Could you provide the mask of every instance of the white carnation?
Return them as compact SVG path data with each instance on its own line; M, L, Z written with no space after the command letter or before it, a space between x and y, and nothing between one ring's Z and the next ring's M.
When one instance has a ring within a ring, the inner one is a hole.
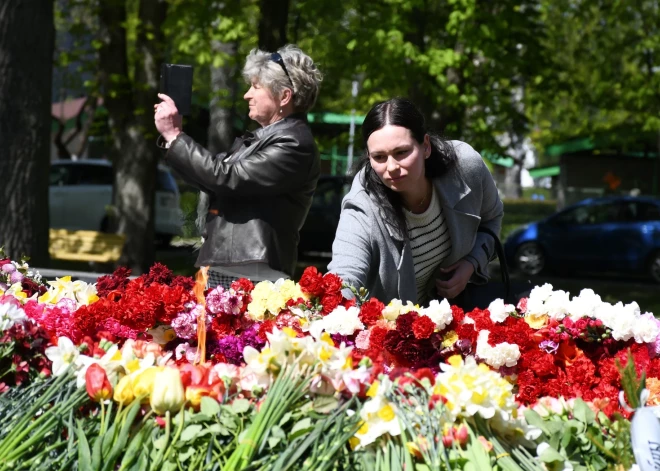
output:
M596 309L601 306L603 302L600 296L595 293L592 289L583 289L578 296L573 298L570 304L569 309L570 317L575 320L584 317L594 317Z
M420 310L420 315L424 315L428 317L436 324L436 328L442 330L453 321L453 316L450 304L445 298L441 302L434 300L431 301L428 308L424 308Z
M503 366L512 367L516 365L520 357L520 350L518 345L505 342L500 343L493 347L488 343L489 331L483 329L478 335L476 351L477 356L490 366L497 369Z
M515 306L510 304L504 304L504 300L499 298L490 303L488 308L490 315L490 319L495 323L500 323L505 322L509 315L515 312Z
M634 324L633 331L634 338L637 343L653 343L660 333L660 329L654 316L650 313L646 313L641 315Z
M559 290L551 293L545 302L545 311L551 318L559 320L563 319L570 311L570 296L569 292Z
M529 300L538 300L544 302L549 298L553 291L553 286L548 283L541 286L535 286L530 293Z
M634 306L628 305L625 306L620 302L611 307L607 321L603 320L604 325L612 329L612 338L618 341L629 341L634 335L634 326L638 320L639 316L639 308L635 303L631 303L637 306L637 311L635 312Z
M354 306L347 309L343 306L339 306L324 318L314 321L311 325L309 330L312 336L318 339L324 331L330 334L351 335L357 330L361 330L365 327L359 318L359 309Z
M15 300L15 298L7 296L3 302L0 302L0 332L7 330L17 324L25 322L28 319L19 302Z

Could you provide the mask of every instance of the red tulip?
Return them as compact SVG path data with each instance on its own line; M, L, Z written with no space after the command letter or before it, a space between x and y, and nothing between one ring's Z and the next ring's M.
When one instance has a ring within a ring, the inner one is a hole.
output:
M98 402L102 400L107 400L113 397L113 389L110 383L103 367L96 363L94 363L88 367L85 375L86 387L88 394L92 400Z

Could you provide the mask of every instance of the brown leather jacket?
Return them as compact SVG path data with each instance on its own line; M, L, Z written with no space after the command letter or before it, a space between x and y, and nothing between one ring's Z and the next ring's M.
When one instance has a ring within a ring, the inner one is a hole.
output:
M171 145L165 156L165 162L185 180L211 196L203 235L205 239L196 262L196 266L232 266L265 261L271 268L293 275L296 263L299 232L307 216L320 172L319 153L304 115L292 115L265 128L261 128L236 140L228 153L213 155L183 132Z

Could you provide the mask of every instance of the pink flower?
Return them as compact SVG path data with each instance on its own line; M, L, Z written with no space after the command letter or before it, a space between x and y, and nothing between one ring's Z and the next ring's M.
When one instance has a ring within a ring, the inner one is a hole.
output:
M370 331L368 330L361 330L356 337L355 342L356 347L361 350L368 350L370 345L369 341L370 335Z
M186 339L191 339L197 335L197 322L196 309L192 311L179 313L176 318L172 321L171 325L178 337Z
M206 306L208 311L214 314L219 314L224 312L223 310L224 306L223 303L222 296L225 291L223 287L219 286L209 292L206 297Z

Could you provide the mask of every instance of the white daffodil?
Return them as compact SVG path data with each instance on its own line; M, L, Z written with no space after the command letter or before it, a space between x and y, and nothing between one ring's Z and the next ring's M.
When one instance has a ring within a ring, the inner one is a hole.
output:
M47 282L50 286L47 292L38 298L39 302L43 303L56 304L64 298L74 300L78 306L84 305L88 305L98 300L96 285L86 283L80 280L72 281L70 276L65 276Z
M118 350L118 346L114 343L101 358L96 358L85 355L79 355L76 364L80 366L76 374L77 380L77 387L82 387L85 383L85 377L87 369L93 364L98 364L104 368L111 384L116 384L118 380L118 374L120 369L118 367L121 356Z
M99 300L99 298L97 294L97 290L95 284L89 284L79 280L75 282L74 281L73 285L75 297L79 305L89 305Z
M512 391L514 387L496 372L491 370L486 364L478 364L473 356L468 357L464 360L458 355L448 358L448 363L440 365L442 372L437 375L433 392L446 398L447 401L445 405L453 417L464 416L473 416L477 414L486 419L491 419L498 413L505 422L517 414L517 405L514 400Z
M26 293L23 290L22 284L19 282L13 284L5 291L5 295L10 295L23 302L26 302L28 297Z
M360 427L353 437L360 441L355 443L355 450L365 447L374 442L380 437L386 434L393 436L400 435L401 432L399 420L396 416L396 406L388 401L385 396L385 392L389 390L392 386L390 380L385 377L381 380L373 383L367 392L367 396L371 398L366 401L360 411L360 416L362 420Z
M60 376L66 371L69 366L76 363L80 354L77 348L69 338L65 337L58 337L58 346L53 346L46 348L45 353L46 357L52 362L52 372L54 376Z

